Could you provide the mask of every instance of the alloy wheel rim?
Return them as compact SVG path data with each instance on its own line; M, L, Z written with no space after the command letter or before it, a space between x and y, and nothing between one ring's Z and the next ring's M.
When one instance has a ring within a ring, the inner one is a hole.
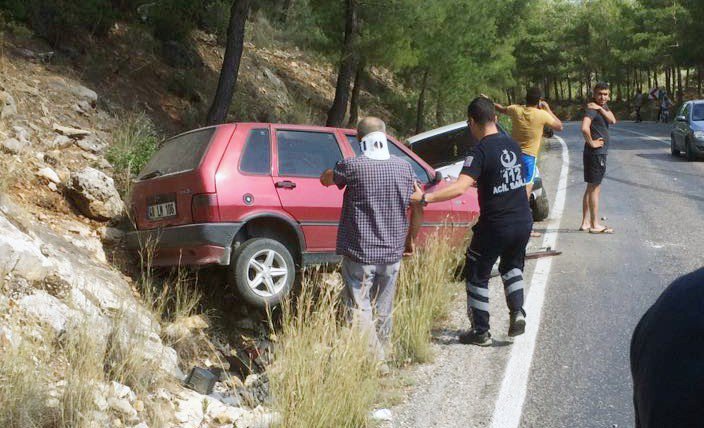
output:
M248 287L256 294L262 297L272 297L280 293L284 288L288 279L288 271L286 262L282 255L275 251L270 249L265 249L257 252L248 260L246 278Z

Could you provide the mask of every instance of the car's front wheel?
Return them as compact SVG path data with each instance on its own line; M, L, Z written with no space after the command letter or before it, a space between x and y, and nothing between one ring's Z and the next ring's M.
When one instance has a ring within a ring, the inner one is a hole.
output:
M236 249L232 256L231 273L235 285L241 297L249 304L258 308L266 308L278 305L290 291L295 277L295 265L291 254L288 248L278 241L267 238L254 238L245 242Z
M671 134L671 153L673 156L677 156L680 155L680 150L676 148L676 143L674 134Z
M695 161L696 159L696 155L691 141L688 137L685 144L685 149L686 157L687 161Z

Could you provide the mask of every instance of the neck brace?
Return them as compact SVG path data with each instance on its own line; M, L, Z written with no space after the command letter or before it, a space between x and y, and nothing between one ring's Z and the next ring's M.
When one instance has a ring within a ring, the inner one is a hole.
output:
M386 160L390 158L390 154L388 148L388 143L386 134L380 131L376 131L367 135L361 140L360 144L363 154L369 158L376 160Z

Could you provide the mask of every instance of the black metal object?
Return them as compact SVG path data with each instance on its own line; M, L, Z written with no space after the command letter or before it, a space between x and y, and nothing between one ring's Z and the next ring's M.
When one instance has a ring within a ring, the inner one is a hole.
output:
M195 391L205 395L208 395L212 393L214 386L219 376L206 369L198 367L194 367L185 380L185 386Z

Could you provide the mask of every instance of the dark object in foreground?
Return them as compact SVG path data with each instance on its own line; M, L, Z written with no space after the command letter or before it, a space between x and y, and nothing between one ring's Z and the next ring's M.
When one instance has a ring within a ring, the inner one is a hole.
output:
M634 331L630 349L630 360L634 391L635 423L636 428L657 428L701 426L704 403L704 341L704 267L678 279L669 286L641 319Z
M210 371L199 367L194 367L184 382L185 386L201 394L206 395L212 393L215 384L218 378L218 376Z
M547 249L528 253L525 255L525 259L536 259L545 257L561 255L563 253L560 251L552 250L549 246Z

